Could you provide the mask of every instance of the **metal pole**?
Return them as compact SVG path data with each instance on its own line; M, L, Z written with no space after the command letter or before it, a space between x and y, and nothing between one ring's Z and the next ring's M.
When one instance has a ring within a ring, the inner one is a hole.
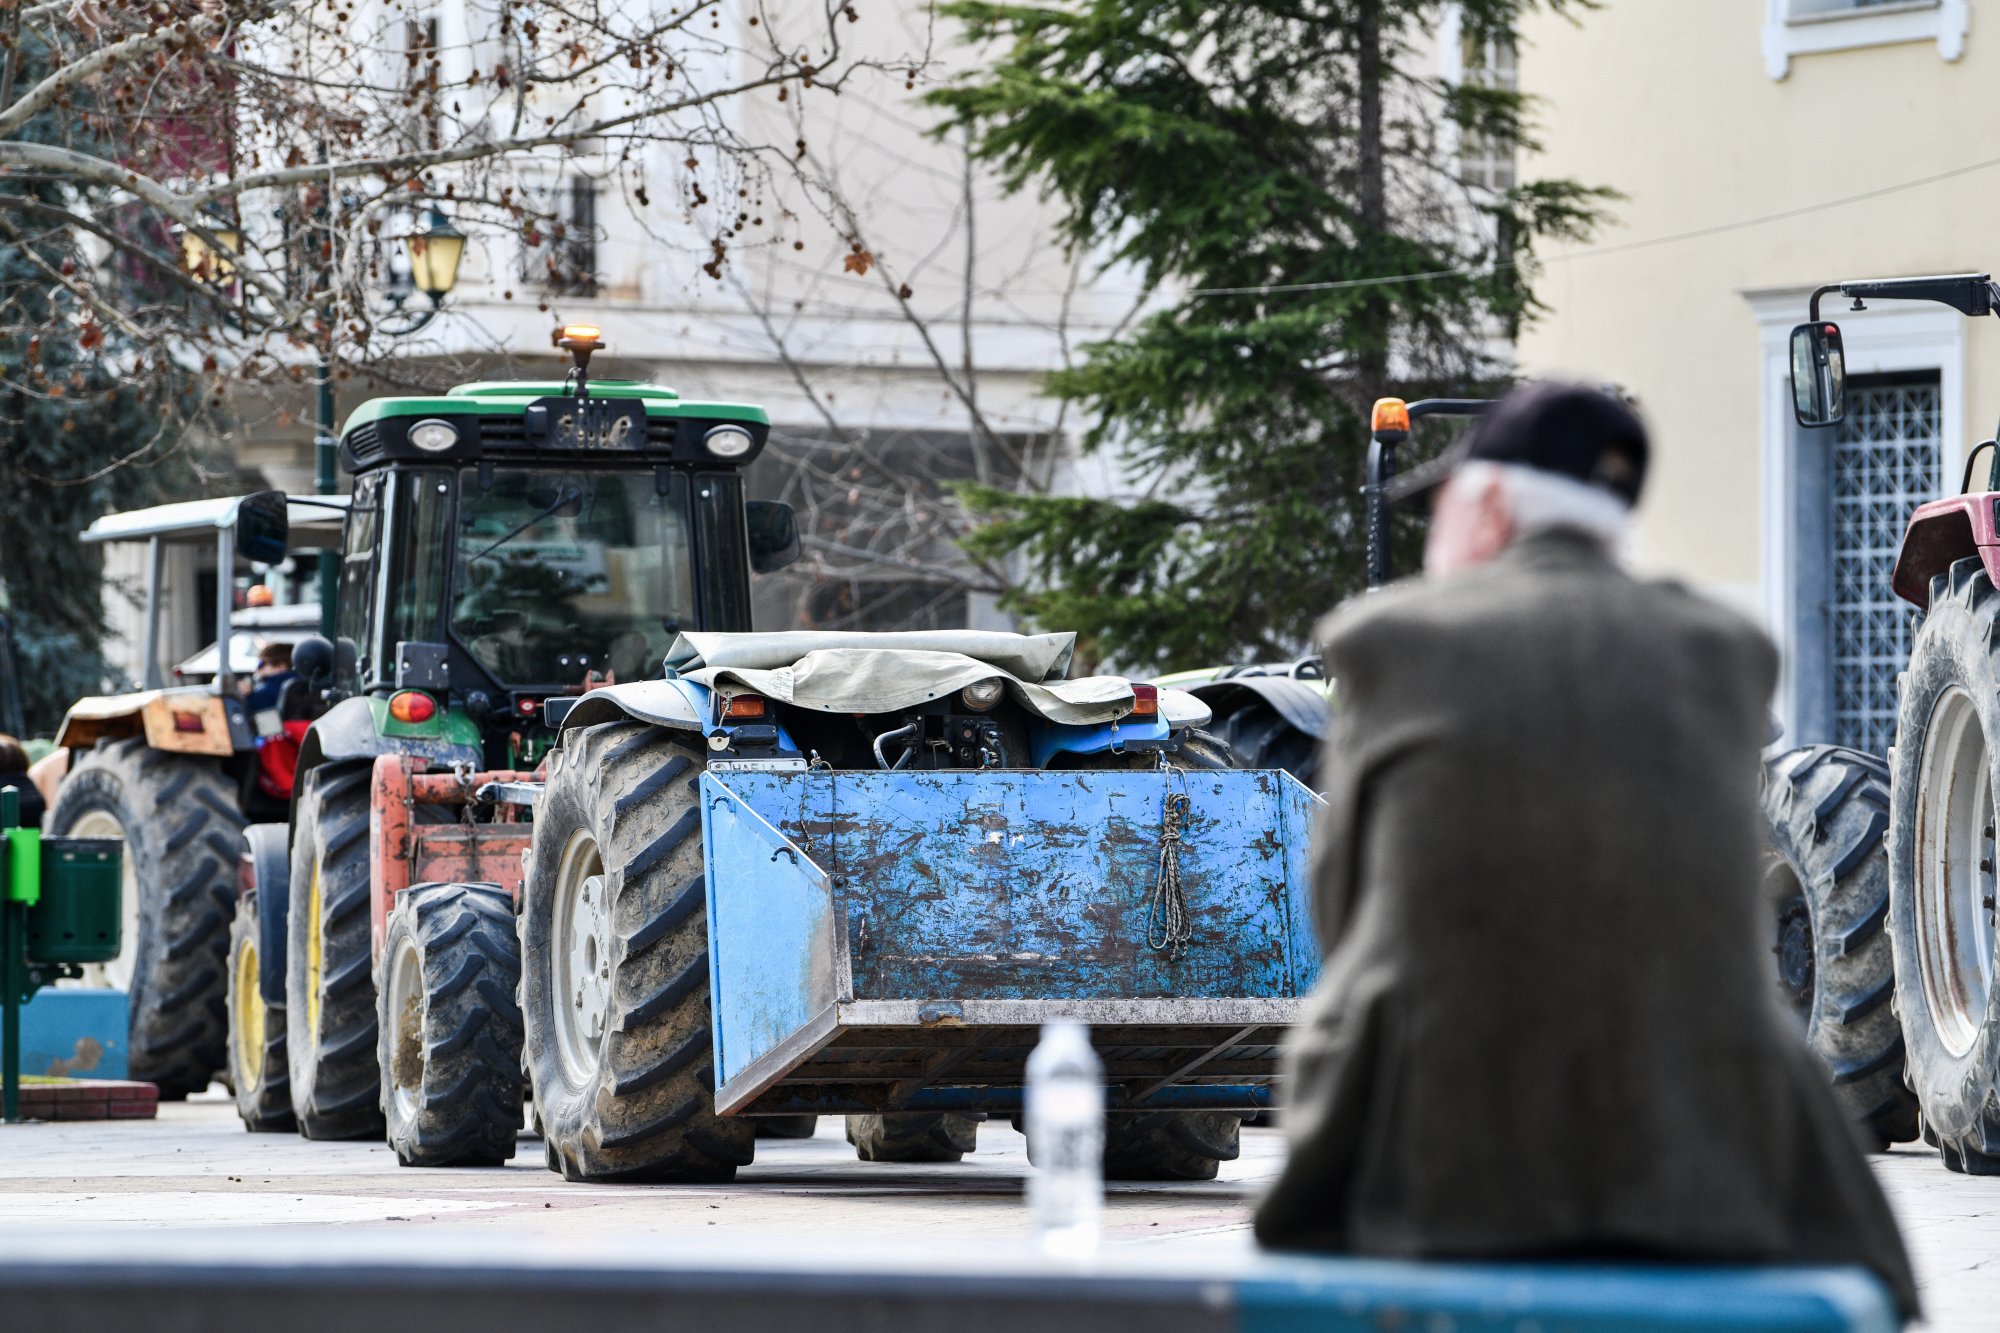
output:
M164 575L164 547L160 537L156 536L149 540L149 568L146 592L144 642L143 689L163 688L164 679L160 664L159 643L162 612L162 590Z
M0 1059L0 1121L20 1123L20 1034L19 1009L25 984L25 906L17 901L11 882L11 863L0 871L0 985L4 985L4 995L0 995L0 1042L4 1042L4 1059ZM19 823L19 795L17 787L0 788L0 862L12 863L5 834Z
M218 528L217 545L217 590L216 613L218 656L218 668L215 680L217 694L226 698L232 690L233 676L230 659L232 643L234 556L234 525Z
M1390 504L1385 488L1395 474L1395 441L1385 438L1385 433L1372 436L1367 459L1367 500L1366 519L1367 541L1367 586L1372 589L1385 585L1392 578L1392 562L1390 518Z
M337 439L335 433L335 402L330 349L323 346L319 363L315 442L316 462L315 495L331 495L337 493ZM340 557L332 550L321 550L318 556L318 577L321 612L321 633L330 639L334 634Z

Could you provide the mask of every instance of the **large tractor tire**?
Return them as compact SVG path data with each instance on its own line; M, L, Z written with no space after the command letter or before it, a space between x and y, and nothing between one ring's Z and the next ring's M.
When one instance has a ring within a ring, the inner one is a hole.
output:
M727 1182L754 1157L754 1124L715 1115L699 780L706 759L698 737L640 723L614 721L567 736L537 812L532 863L520 919L526 1052L549 1165L573 1181Z
M1967 557L1931 581L1929 610L1917 634L1902 691L1893 769L1888 924L1895 962L1895 1002L1906 1040L1906 1073L1922 1114L1925 1140L1935 1142L1948 1168L1975 1174L2000 1174L2000 1001L1996 1000L1995 935L1995 744L2000 741L2000 598L1977 557Z
M293 1106L300 1132L310 1140L379 1137L385 1128L380 1109L377 1010L371 967L370 761L327 762L309 772L295 800L286 968L288 1033Z
M846 1117L846 1136L861 1161L901 1163L955 1163L977 1148L976 1137L980 1116L958 1113L907 1112L882 1114L851 1114Z
M230 932L228 991L229 1004L228 1065L239 1117L250 1132L292 1131L297 1127L291 1100L285 1007L266 1004L259 984L263 964L258 899L251 894L240 898Z
M86 972L85 983L127 988L130 1003L128 1076L157 1084L162 1099L177 1100L204 1089L227 1061L227 979L230 923L234 908L243 820L232 785L215 759L156 751L135 737L99 745L77 756L43 827L52 835L124 838L123 939L119 958Z
M1823 744L1782 754L1767 764L1763 803L1771 836L1764 877L1780 990L1804 1026L1808 1043L1828 1070L1838 1101L1878 1148L1917 1138L1917 1102L1904 1080L1904 1036L1892 1001L1895 973L1893 950L1886 927L1889 910L1889 867L1886 847L1890 802L1888 769L1881 759L1850 749Z
M1104 1178L1125 1181L1196 1180L1215 1179L1221 1162L1239 1157L1241 1116L1222 1112L1113 1112L1105 1118Z
M518 999L520 963L511 896L494 885L424 884L404 890L387 920L379 983L381 1096L388 1141L403 1166L499 1166L513 1157L522 1119L522 1029Z
M1215 720L1213 724L1216 739L1226 746L1235 758L1235 766L1253 769L1282 769L1309 787L1315 787L1319 741L1287 720L1270 703L1251 698Z

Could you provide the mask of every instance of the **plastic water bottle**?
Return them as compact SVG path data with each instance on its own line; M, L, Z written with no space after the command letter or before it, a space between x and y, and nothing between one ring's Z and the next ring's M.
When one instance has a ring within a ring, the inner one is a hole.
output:
M1046 1253L1071 1258L1089 1258L1097 1248L1103 1192L1104 1092L1102 1064L1091 1045L1086 1025L1072 1020L1058 1020L1044 1025L1040 1041L1027 1062L1026 1127L1035 1163L1027 1188L1037 1243Z

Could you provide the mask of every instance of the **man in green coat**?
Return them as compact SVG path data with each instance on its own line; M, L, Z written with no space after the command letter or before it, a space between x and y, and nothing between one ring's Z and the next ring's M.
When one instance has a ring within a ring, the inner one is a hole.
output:
M1316 926L1325 956L1323 978L1292 1040L1284 1122L1292 1157L1256 1216L1257 1237L1272 1248L1454 1258L1591 1256L1868 1265L1914 1314L1915 1284L1889 1207L1776 990L1760 935L1758 771L1777 656L1766 636L1731 611L1673 584L1636 580L1614 553L1643 482L1649 449L1639 418L1610 395L1569 385L1529 384L1498 403L1436 467L1408 475L1403 492L1438 491L1423 580L1349 603L1321 626L1322 652L1339 701L1319 769L1325 801L1314 844Z

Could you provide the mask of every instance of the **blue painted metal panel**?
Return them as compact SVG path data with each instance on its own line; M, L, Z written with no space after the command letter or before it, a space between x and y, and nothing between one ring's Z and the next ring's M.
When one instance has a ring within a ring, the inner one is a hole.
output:
M1306 847L1312 795L1278 772L869 772L728 774L729 788L829 874L848 929L853 994L862 999L1230 998L1295 997L1308 990L1319 965L1307 912ZM1179 858L1194 937L1178 959L1148 945L1148 906L1159 876L1163 801L1184 789L1191 802ZM710 860L712 954L728 951L724 927L756 918L733 902L769 877L767 850L731 869Z
M1451 1264L1271 1256L1233 1286L1240 1333L1376 1333L1385 1328L1449 1328L1455 1333L1514 1333L1530 1327L1548 1333L1774 1333L1889 1333L1900 1326L1885 1288L1872 1275L1854 1268L1696 1267L1673 1265Z
M711 1013L717 1081L723 1083L803 1026L841 995L843 957L832 888L827 874L730 788L762 774L733 774L727 785L711 773L701 779L710 949Z
M1324 956L1315 929L1311 904L1311 833L1318 811L1325 804L1312 790L1288 774L1280 774L1286 792L1281 804L1288 882L1300 889L1288 899L1290 936L1296 994L1307 995L1317 979Z
M124 1080L128 1075L128 996L124 990L66 988L40 990L21 1011L22 1074Z

